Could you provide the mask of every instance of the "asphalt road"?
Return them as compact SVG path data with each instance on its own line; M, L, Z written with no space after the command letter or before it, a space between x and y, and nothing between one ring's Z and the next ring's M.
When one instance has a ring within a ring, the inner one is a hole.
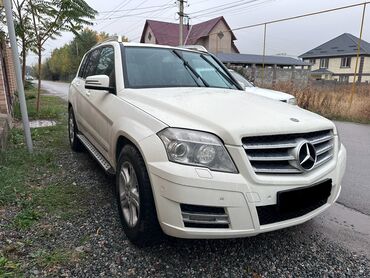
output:
M338 202L348 207L359 211L370 216L370 125L366 125L344 122L335 122L342 142L347 149L347 167L343 182L342 192L338 200Z
M69 99L68 98L68 92L70 83L58 82L48 81L42 80L42 81L41 85L42 89L46 90L51 94L58 96L65 100ZM37 80L32 83L36 84Z
M370 125L366 125L344 122L335 122L341 137L342 142L347 149L347 169L343 180L342 191L337 203L321 215L306 224L308 228L319 231L329 240L334 242L347 249L364 255L370 260L370 154ZM42 88L46 90L51 94L67 99L69 83L42 81Z

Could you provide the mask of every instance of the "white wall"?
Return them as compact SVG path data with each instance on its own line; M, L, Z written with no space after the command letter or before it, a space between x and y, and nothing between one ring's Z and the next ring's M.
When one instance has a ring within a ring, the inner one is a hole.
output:
M337 57L335 58L329 58L329 64L327 69L335 74L354 74L356 62L356 57L351 57L351 61L350 66L349 68L342 68L341 65L341 57ZM365 57L364 59L363 74L370 74L370 57ZM319 69L320 67L320 58L315 58L315 62L312 66L311 70L313 71ZM362 82L370 81L370 76L362 76ZM333 76L332 80L336 80L340 81L338 76ZM349 76L349 82L353 82L353 76ZM358 72L360 64L360 58L358 62L358 67L357 72ZM305 59L304 61L309 62L309 59ZM323 79L327 79L323 76L322 77Z
M211 35L209 36L208 43L208 51L215 53L223 52L224 53L235 53L234 49L232 47L232 37L231 32L226 32L229 30L225 23L221 20L214 26L214 28L210 31ZM221 31L222 31L224 35L222 39L220 39L217 34Z
M146 31L145 29L144 41L145 43L149 43L154 44L156 43L156 39L150 27L151 26L147 26ZM150 40L148 39L149 33L151 34L151 38Z

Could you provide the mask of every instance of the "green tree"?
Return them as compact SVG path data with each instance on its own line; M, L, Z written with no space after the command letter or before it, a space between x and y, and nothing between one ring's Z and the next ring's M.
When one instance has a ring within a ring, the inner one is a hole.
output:
M59 48L57 48L52 51L50 59L44 62L42 69L43 72L41 76L45 79L60 80L70 81L76 74L81 61L86 52L99 42L103 41L109 37L109 34L105 32L97 32L88 28L86 28L77 34L76 34L72 41Z
M25 79L26 65L27 52L29 51L32 46L33 40L32 42L33 36L32 37L31 27L32 21L30 15L29 8L27 0L12 0L13 13L13 17L15 26L15 32L18 39L18 43L21 48L20 54L22 58L22 72L23 84ZM5 32L3 27L6 26L6 20L4 8L0 6L0 31Z
M21 48L22 66L22 75L23 83L24 85L26 70L26 63L27 53L32 47L34 42L34 38L32 30L32 21L31 17L30 8L26 0L13 0L13 13L15 24L15 29L16 35L19 39Z
M35 52L38 56L38 76L41 76L42 53L45 42L50 39L53 39L60 35L62 31L69 31L77 34L82 29L84 25L91 25L91 19L95 18L97 12L92 8L83 0L28 0L28 5L29 3L32 19L32 31L35 37ZM39 113L40 103L41 80L39 77L38 82L38 89L36 109Z

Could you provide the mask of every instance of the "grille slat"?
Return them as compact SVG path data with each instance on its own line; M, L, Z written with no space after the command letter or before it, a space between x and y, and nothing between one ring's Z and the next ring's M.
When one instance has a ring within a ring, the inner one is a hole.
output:
M323 154L328 151L332 149L333 149L334 145L335 144L329 143L331 144L328 144L322 147L316 149L317 155L319 155Z
M297 142L277 142L276 144L266 143L255 143L243 144L244 149L250 149L252 150L264 148L262 149L273 149L286 148L295 147L296 143Z
M248 155L249 160L254 161L276 161L293 160L295 159L294 156L288 155L274 155L266 156Z
M320 138L311 139L307 140L309 141L313 144L315 145L318 144L328 141L334 138L333 137L332 135L328 135Z
M332 130L325 130L316 132L293 134L248 137L242 138L242 143L248 158L256 174L299 174L305 172L297 165L297 152L296 147L303 141L308 141L315 146L317 157L317 161L314 168L318 167L329 161L333 157L334 143L334 138Z

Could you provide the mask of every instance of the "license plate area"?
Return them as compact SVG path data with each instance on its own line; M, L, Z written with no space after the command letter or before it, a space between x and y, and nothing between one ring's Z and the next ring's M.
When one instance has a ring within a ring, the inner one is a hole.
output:
M281 191L277 193L277 208L279 212L285 214L296 213L300 211L315 210L313 209L317 208L328 201L327 200L330 195L332 187L332 181L333 180L329 179L314 185L307 187Z

